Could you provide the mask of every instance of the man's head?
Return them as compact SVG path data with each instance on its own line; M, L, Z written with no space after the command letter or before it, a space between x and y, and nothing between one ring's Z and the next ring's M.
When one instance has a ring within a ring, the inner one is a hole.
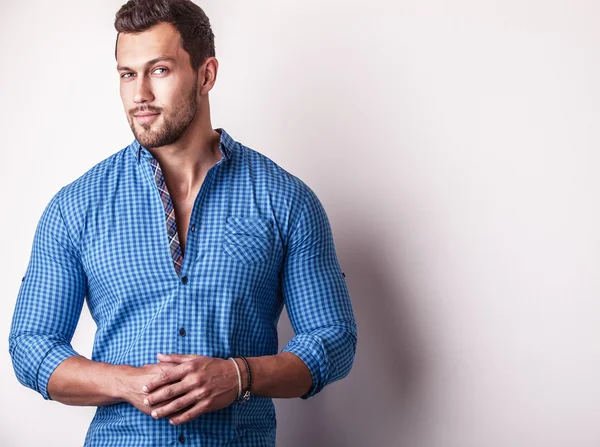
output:
M115 56L120 77L120 94L131 129L142 146L149 148L158 147L174 143L197 117L198 113L208 113L208 93L214 84L218 63L215 58L214 37L209 20L201 8L189 0L129 0L115 15L115 28L118 33L115 48ZM145 118L137 115L144 113L156 114Z

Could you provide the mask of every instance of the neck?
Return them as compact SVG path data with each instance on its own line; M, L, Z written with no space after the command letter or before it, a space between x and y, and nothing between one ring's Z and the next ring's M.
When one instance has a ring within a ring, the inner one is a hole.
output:
M220 134L212 128L211 121L207 120L195 120L191 123L178 141L170 145L149 149L152 154L159 162L164 176L171 194L183 200L194 197L199 189L207 171L218 162L222 155L219 149Z

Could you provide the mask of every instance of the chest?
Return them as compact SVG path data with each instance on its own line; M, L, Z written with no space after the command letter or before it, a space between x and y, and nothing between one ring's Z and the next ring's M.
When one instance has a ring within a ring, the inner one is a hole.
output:
M147 305L159 308L163 301L174 294L188 293L178 301L201 303L205 308L201 313L217 311L218 306L257 306L262 309L276 309L279 305L277 296L278 278L283 252L275 217L259 207L259 201L240 197L239 189L230 188L230 182L207 178L193 201L171 198L181 245L185 245L181 274L176 274L165 217L165 207L158 190L148 183L142 183L133 190L118 191L88 211L83 247L83 263L88 278L90 310L101 320L104 312L132 308L142 299ZM184 288L181 280L184 276L188 278Z
M174 196L171 196L171 200L173 208L174 217L176 222L176 226L180 245L183 253L185 253L185 249L188 231L190 224L191 216L194 204L194 200L188 199L178 198ZM198 192L199 191L195 191L193 195L195 198Z

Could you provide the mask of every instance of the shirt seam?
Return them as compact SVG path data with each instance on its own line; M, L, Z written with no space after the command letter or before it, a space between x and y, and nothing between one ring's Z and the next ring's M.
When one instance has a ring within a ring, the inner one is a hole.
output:
M67 236L69 244L74 251L76 255L77 262L81 263L81 252L80 247L77 247L73 240L68 227L64 218L64 213L63 215L61 203L63 192L65 188L64 185L59 191L57 199L57 205L59 216L65 229Z
M304 215L306 211L307 205L307 197L308 195L305 189L303 188L302 208L300 212L298 217L292 227L291 233L289 234L288 239L286 246L286 257L289 251L289 246L292 239L298 230L299 223Z

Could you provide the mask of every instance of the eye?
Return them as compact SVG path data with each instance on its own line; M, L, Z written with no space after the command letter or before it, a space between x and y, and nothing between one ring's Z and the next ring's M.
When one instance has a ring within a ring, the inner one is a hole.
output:
M127 72L120 75L122 76L119 77L123 78L127 78L129 76L125 76L133 73L129 72Z
M166 70L163 73L165 72L169 70L168 69L164 67L161 67L157 68L153 71L156 72L156 70ZM162 73L158 73L161 74L162 74Z

